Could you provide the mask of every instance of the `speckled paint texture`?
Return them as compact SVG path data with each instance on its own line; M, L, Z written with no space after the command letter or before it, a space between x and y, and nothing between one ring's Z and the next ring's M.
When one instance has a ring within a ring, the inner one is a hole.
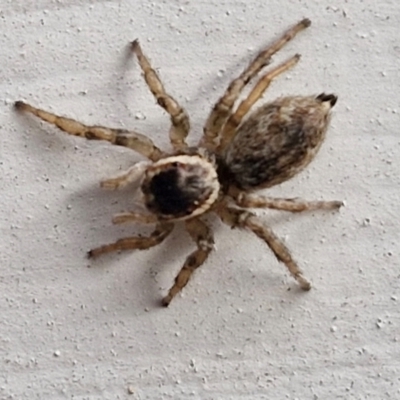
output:
M44 0L33 2L4 1L0 8L0 132L0 235L0 398L9 400L100 399L245 399L249 400L270 399L400 399L400 334L399 177L400 142L399 133L400 78L398 33L400 10L397 1L330 2L250 1L61 1ZM170 93L189 111L192 124L191 143L196 144L209 111L229 82L261 48L303 17L311 18L313 25L274 58L276 63L301 52L301 62L273 84L263 98L272 99L282 95L334 93L339 97L325 142L315 161L300 176L264 192L270 196L345 200L345 207L338 212L314 212L302 215L260 211L262 217L287 244L314 288L303 294L264 244L245 231L231 230L212 217L217 248L168 309L158 308L159 294L167 290L185 258L195 247L180 228L166 242L152 251L107 256L94 262L85 259L86 250L130 234L149 233L149 227L111 225L111 215L131 208L135 191L108 192L99 189L99 181L123 170L142 158L126 150L73 138L12 109L13 102L20 99L91 124L133 128L150 136L162 149L168 146L169 120L148 91L135 60L128 57L128 43L138 38Z

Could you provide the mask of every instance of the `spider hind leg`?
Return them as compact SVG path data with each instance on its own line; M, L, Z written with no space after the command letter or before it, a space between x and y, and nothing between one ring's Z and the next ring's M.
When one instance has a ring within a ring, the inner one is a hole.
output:
M228 143L231 141L235 134L238 127L244 118L253 106L262 96L274 79L294 66L300 59L300 55L298 54L292 57L272 70L264 74L259 80L249 94L239 105L236 111L229 116L220 134L220 144L218 147L217 152L221 153Z
M291 255L289 250L282 241L274 233L271 228L261 223L255 215L245 210L225 204L216 211L223 222L232 227L238 227L250 230L267 244L278 260L285 264L289 272L298 283L303 291L307 291L311 289L311 284L303 275L301 270Z
M298 212L320 210L337 210L345 204L341 201L314 201L304 200L300 198L276 198L259 195L248 194L243 192L241 192L236 199L238 205L245 208L266 208L291 212Z
M208 148L215 149L217 146L218 137L221 130L230 116L236 102L246 85L266 66L270 63L271 57L281 49L299 33L311 25L310 19L303 19L287 31L268 47L261 51L243 72L235 79L231 82L222 97L217 101L208 117L204 127L203 137L200 143Z

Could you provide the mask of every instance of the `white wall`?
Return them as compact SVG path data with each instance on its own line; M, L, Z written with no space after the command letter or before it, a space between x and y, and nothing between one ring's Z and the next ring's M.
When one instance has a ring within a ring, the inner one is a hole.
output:
M0 262L0 399L9 399L335 399L400 399L399 260L399 80L399 40L400 9L397 2L354 1L269 1L114 1L43 0L34 2L3 1L0 8L0 127L1 133L0 156ZM171 93L189 110L193 126L191 144L198 140L207 113L232 78L239 73L256 52L305 15L314 24L275 58L280 61L297 52L304 55L299 65L270 87L266 100L285 94L337 93L339 99L328 138L315 162L300 176L267 192L272 195L316 199L344 199L347 205L339 212L317 212L305 215L265 212L264 218L287 243L315 289L303 294L264 244L249 233L230 230L212 217L218 248L167 310L157 306L193 245L180 228L164 244L150 251L108 256L90 263L84 257L89 248L150 229L138 226L112 227L111 214L129 209L131 191L110 193L99 190L98 180L112 176L141 158L134 153L105 144L72 138L36 120L13 112L12 104L18 98L88 123L132 127L151 136L160 146L167 147L168 117L155 103L143 81L135 59L127 60L127 44L137 37Z

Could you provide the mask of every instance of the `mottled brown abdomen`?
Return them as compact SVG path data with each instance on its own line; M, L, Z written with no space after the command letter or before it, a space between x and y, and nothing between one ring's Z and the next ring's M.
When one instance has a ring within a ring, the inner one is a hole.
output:
M235 136L226 148L223 159L234 181L233 184L240 188L249 190L269 187L280 183L289 179L306 167L316 154L325 137L330 118L330 111L336 102L337 96L322 94L316 97L285 97L264 105L251 114L239 128Z

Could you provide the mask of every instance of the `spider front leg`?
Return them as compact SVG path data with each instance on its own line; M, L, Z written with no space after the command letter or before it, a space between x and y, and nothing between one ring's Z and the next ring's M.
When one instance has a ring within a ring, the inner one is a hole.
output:
M233 207L226 203L221 203L223 205L216 210L223 222L232 227L239 227L251 230L255 234L260 238L266 242L275 255L277 259L285 264L291 274L303 290L307 291L311 289L311 284L303 276L302 272L295 261L292 257L289 250L285 245L274 233L271 228L261 223L255 215L247 211Z
M204 263L212 249L213 249L214 241L212 233L209 227L204 222L199 219L192 219L185 222L186 229L192 238L196 243L198 248L191 254L187 258L182 268L175 279L175 283L170 289L167 296L163 298L162 303L164 306L168 306L173 298L185 287L194 271Z
M154 231L147 237L143 237L139 236L120 239L116 242L98 247L89 251L87 256L90 258L95 258L101 255L112 252L124 250L135 250L133 249L143 250L148 249L157 245L161 243L172 231L174 227L174 223L159 223L156 227Z
M260 71L263 68L270 63L271 56L280 50L284 45L290 41L300 32L311 25L310 19L303 19L285 33L272 44L264 50L260 52L250 65L235 79L231 82L224 94L215 105L210 114L206 122L202 139L201 144L214 150L217 145L216 141L221 130L232 111L235 103L244 88Z
M16 101L14 107L18 110L30 113L43 120L56 126L63 131L71 135L76 136L84 137L89 140L104 140L116 145L127 147L152 160L156 161L161 158L164 154L149 138L137 132L118 129L114 129L101 126L89 126L70 118L63 117L35 107L21 101Z
M340 201L309 201L298 198L289 199L275 198L258 195L252 195L241 192L236 198L236 201L239 206L247 208L267 208L291 212L298 212L318 210L338 210L344 203Z
M181 107L175 99L167 93L160 79L141 49L139 42L136 39L132 44L132 51L136 54L146 82L157 102L171 117L172 126L169 133L171 143L175 150L185 149L187 145L185 141L190 129L190 123L188 115L185 110Z

